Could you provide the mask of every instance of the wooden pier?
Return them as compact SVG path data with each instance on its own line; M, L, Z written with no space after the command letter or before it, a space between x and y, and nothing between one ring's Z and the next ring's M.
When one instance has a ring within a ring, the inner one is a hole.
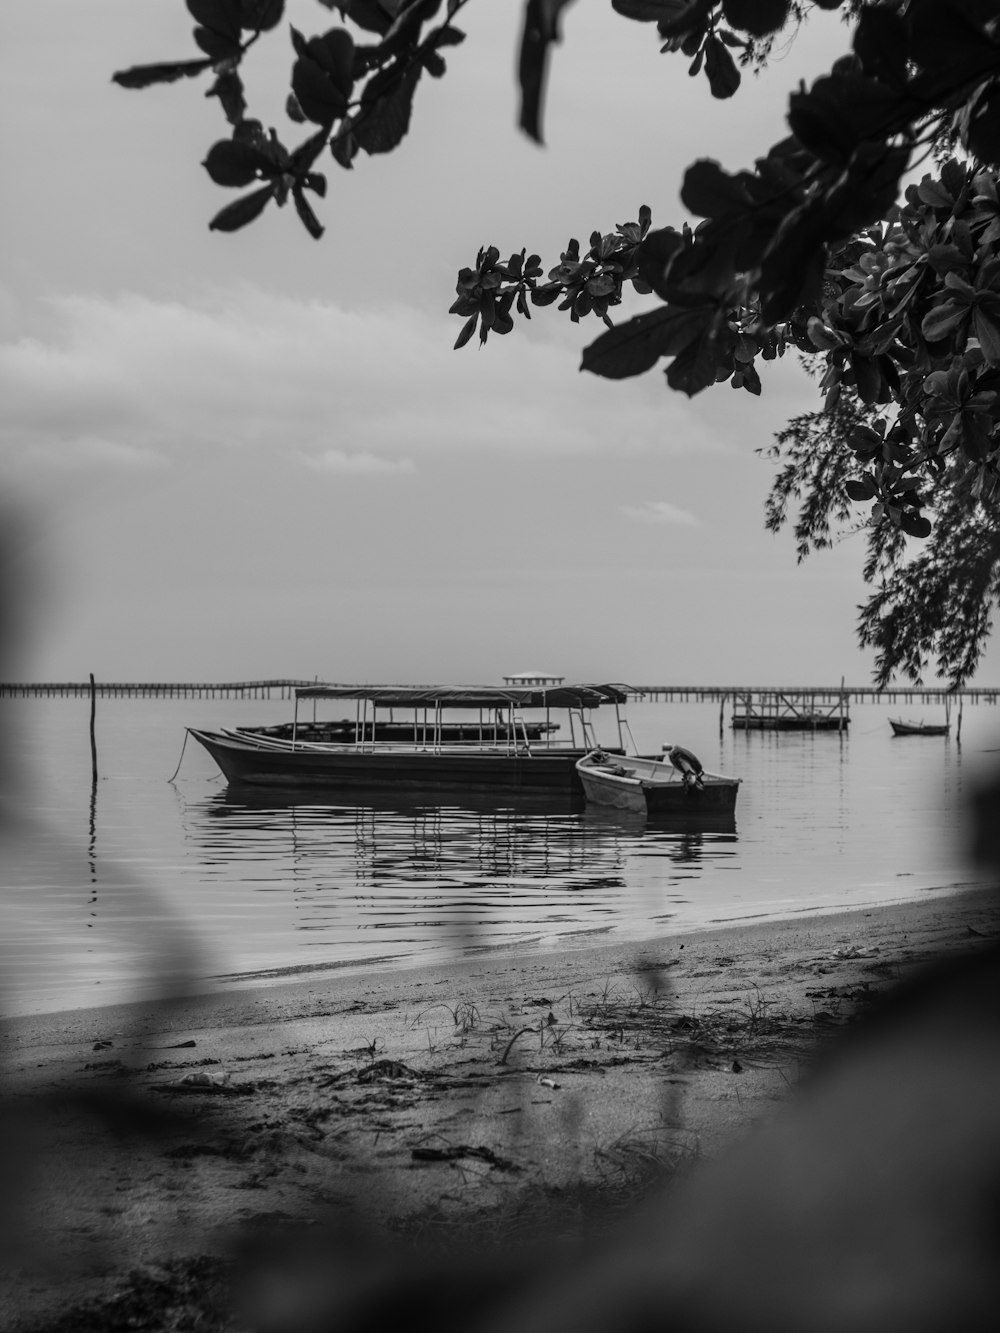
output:
M849 719L851 704L936 704L944 707L963 703L996 705L1000 699L1000 687L970 686L954 691L942 686L904 686L879 688L871 686L648 685L627 687L631 698L670 703L719 703L724 710L728 703L736 716L808 719L806 725L838 730L842 718ZM96 682L95 693L102 698L176 698L291 699L296 689L321 683L315 679L278 679L226 682ZM0 697L91 697L90 680L71 682L0 682Z
M175 698L292 699L297 688L316 685L319 681L312 679L279 679L233 682L192 683L148 682L139 683L95 682L94 691L99 698ZM91 681L81 682L18 683L0 683L0 697L75 697L91 695Z
M957 705L960 727L963 703L996 705L1000 696L1000 688L973 686L955 689L939 686L922 686L862 687L841 685L837 686L745 686L656 686L634 687L636 697L663 702L720 702L719 726L722 731L727 702L732 706L731 727L736 730L785 731L835 731L843 734L850 726L851 703L904 704L922 703L943 706L948 717L953 705Z
M631 685L627 687L634 697L656 702L719 702L748 697L781 696L792 698L814 698L819 701L839 700L842 694L848 703L905 704L921 703L943 704L949 699L955 702L962 700L971 704L996 705L1000 698L1000 687L969 686L954 690L944 686L920 686L912 685L886 687L837 685L833 686L798 685L785 686L765 685L674 686L668 685Z

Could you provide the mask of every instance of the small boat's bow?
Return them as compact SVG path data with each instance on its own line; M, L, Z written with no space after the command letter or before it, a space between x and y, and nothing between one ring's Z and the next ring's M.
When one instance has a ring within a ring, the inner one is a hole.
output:
M653 814L662 813L690 814L699 811L731 813L735 808L740 779L707 771L689 751L682 751L683 763L677 763L671 754L679 747L667 747L664 756L617 756L596 749L578 761L576 768L587 799L594 804Z
M577 762L576 767L587 801L596 804L639 813L647 813L647 803L641 780L625 756L612 756L599 749L587 754Z

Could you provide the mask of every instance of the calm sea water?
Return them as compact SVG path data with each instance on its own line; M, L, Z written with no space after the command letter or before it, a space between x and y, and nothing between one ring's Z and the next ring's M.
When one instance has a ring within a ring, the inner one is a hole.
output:
M222 986L331 967L402 967L500 949L573 948L603 939L634 940L740 920L905 900L980 880L964 857L963 794L1000 754L1000 715L989 706L965 707L961 737L894 739L886 719L899 708L856 705L849 734L747 734L719 728L719 704L635 704L628 711L638 748L655 752L668 740L694 750L708 767L743 778L734 826L678 829L613 814L462 803L407 804L391 799L354 805L331 799L230 794L207 754L190 741L174 782L186 727L286 721L290 703L200 700L98 701L97 733L100 780L92 794L88 700L3 700L4 769L20 815L6 827L0 924L1 999L8 1012L43 1011L127 999L183 975ZM902 715L937 720L940 710L912 705Z

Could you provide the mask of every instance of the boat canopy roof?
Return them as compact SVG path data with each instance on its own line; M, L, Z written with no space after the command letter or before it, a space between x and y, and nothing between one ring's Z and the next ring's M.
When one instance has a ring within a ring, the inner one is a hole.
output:
M523 708L595 708L603 704L624 703L633 690L622 684L578 684L546 687L425 685L316 685L297 688L295 692L298 699L366 699L381 707L435 707L463 709L497 708L512 705Z

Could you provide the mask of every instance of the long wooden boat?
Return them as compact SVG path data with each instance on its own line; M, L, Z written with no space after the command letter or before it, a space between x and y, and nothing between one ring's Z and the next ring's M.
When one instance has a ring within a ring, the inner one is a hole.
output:
M666 747L663 756L612 755L600 748L580 759L576 766L588 802L648 816L675 814L712 813L732 813L735 808L740 779L706 771L690 752L674 747Z
M290 722L261 726L242 726L235 728L235 734L291 741L297 735L298 740L305 742L338 743L354 743L375 738L373 725L370 721L362 725L359 719L342 718L337 720L314 722ZM440 739L447 743L479 742L485 738L497 743L506 743L512 734L507 721L501 717L485 718L485 724L479 721L465 722L442 721L438 724ZM418 719L410 721L393 720L381 721L378 727L378 739L382 742L392 741L415 744L425 742L429 733L428 727ZM536 741L560 728L558 723L524 719L522 732L516 734Z
M938 724L933 724L922 722L907 722L900 719L889 718L894 736L911 736L915 735L932 736L940 736L950 734L950 723Z
M613 715L613 740L601 742L614 753L623 754L631 737L621 708L631 691L623 685L585 684L548 687L366 686L310 686L297 689L290 732L269 727L208 731L189 727L187 732L208 751L230 784L240 786L312 789L339 792L390 790L426 793L441 790L528 795L583 794L575 763L598 745L593 714L601 709ZM355 734L349 739L324 739L320 724L298 719L301 703L354 700L356 711ZM552 711L565 716L566 730L552 720Z

